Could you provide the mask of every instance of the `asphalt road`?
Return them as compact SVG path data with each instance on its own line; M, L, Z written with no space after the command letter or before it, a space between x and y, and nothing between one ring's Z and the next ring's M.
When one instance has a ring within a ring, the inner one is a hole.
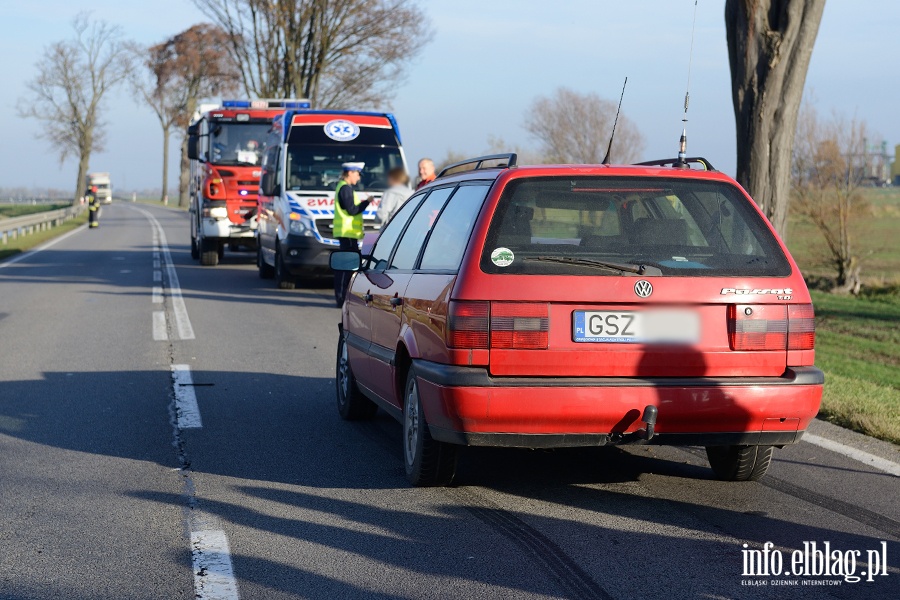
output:
M382 413L371 423L343 423L334 408L333 378L338 316L328 282L285 292L258 278L251 254L228 253L217 268L201 267L189 258L187 215L170 209L120 204L104 207L99 230L82 230L0 271L0 598L603 598L900 598L900 478L883 469L899 462L897 448L817 422L816 435L888 460L878 468L808 441L779 451L766 479L759 483L714 482L700 449L642 447L552 451L466 449L455 488L411 489L402 474L400 425ZM759 549L771 541L788 568L792 552L811 542L843 552L862 551L855 571L866 570L867 549L887 552L887 574L851 584L842 577L744 577L742 548ZM191 379L173 379L172 365L188 365Z

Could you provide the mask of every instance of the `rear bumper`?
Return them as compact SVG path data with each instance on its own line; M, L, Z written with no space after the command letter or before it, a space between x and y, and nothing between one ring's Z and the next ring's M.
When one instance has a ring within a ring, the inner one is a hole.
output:
M417 359L415 366L425 415L434 439L458 444L536 447L585 446L638 442L634 434L644 426L640 419L646 405L657 406L656 437L643 443L677 445L783 445L797 443L820 406L824 374L814 367L791 368L782 377L712 378L494 378L483 368L450 366Z
M329 263L329 258L332 251L336 250L339 246L326 245L311 237L294 235L288 235L285 240L280 243L282 254L283 263L288 273L295 276L323 274L322 275L332 274Z

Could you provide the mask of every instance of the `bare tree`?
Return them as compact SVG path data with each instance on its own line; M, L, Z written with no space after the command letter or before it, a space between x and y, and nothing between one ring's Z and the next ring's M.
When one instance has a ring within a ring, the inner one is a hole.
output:
M145 69L136 69L130 78L137 97L150 106L157 116L163 131L163 199L168 193L168 156L171 131L180 131L182 151L179 184L179 206L188 202L189 166L186 144L186 129L200 98L229 93L237 90L239 82L239 71L228 52L229 36L219 28L209 24L197 24L161 43L148 48L132 47Z
M418 53L430 36L428 20L413 0L199 0L193 0L199 9L229 34L229 52L240 66L243 85L247 94L262 97L308 97L316 108L376 106L391 98L409 63Z
M737 179L757 202L781 236L785 239L789 199L792 146L808 67L826 0L726 0L725 18L736 126L737 156Z
M808 218L822 234L828 250L829 261L834 267L837 274L835 291L858 293L860 286L860 264L854 247L855 219L866 210L860 188L867 174L865 161L867 129L865 122L855 119L849 120L837 116L822 121L814 107L806 103L800 112L793 151L792 170L792 189L796 212Z
M525 117L525 127L540 144L543 157L547 162L597 164L602 161L606 152L617 108L616 103L602 98L595 93L582 94L566 88L558 88L551 97L538 97L532 104ZM637 126L624 115L620 115L612 148L611 158L615 163L623 164L635 162L643 151L644 139Z
M47 48L36 66L38 73L27 85L29 93L18 101L18 115L24 118L36 118L41 124L40 137L47 140L58 154L61 163L73 155L78 157L78 170L74 199L77 203L85 191L85 177L88 171L92 152L102 150L105 137L105 127L101 119L103 96L125 78L130 68L129 57L121 41L119 28L102 21L91 21L88 13L81 13L71 22L75 35L73 39L55 43Z

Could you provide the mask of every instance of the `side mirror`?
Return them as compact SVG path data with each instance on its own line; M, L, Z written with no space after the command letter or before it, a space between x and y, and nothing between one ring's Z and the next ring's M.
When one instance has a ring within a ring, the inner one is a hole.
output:
M187 150L188 158L194 160L199 160L199 137L196 135L189 135L187 145Z
M329 262L332 270L337 271L348 271L352 272L359 271L361 266L361 257L358 252L350 251L335 251L331 253Z
M276 196L281 194L280 186L276 180L275 173L268 170L263 170L260 183L260 189L263 196Z

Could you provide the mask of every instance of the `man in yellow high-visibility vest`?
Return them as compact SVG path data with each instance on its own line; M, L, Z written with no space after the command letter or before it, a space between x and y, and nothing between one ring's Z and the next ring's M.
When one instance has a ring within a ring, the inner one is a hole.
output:
M335 190L333 230L334 238L339 240L341 250L359 251L359 241L364 237L363 218L363 212L370 203L369 199L359 200L353 188L360 180L362 170L366 164L359 162L348 162L342 164L343 172ZM335 273L335 282L334 287L336 306L341 307L344 300L351 275L349 271Z

